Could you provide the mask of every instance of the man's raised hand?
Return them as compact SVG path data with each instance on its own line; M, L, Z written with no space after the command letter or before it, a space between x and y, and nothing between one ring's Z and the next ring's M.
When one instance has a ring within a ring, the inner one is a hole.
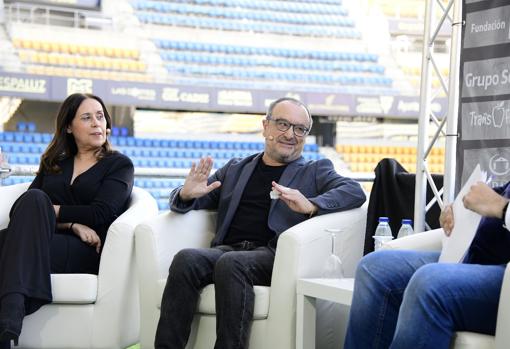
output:
M208 185L207 181L213 166L213 160L210 156L200 159L200 160L197 166L193 161L191 168L179 193L181 200L187 201L204 196L221 185L221 181L216 181Z

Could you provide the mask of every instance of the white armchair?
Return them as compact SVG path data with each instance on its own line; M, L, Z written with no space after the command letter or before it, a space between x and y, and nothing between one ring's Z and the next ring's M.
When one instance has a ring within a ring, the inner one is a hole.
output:
M338 236L337 242L347 275L352 277L357 263L362 255L365 230L366 206L353 210L316 217L301 223L285 231L279 239L274 265L271 287L255 286L255 308L249 343L250 349L265 348L292 349L295 345L296 280L300 278L313 277L320 277L331 247L331 236L323 229L330 228L339 228L344 232ZM208 247L215 231L216 212L202 210L180 214L169 212L160 215L155 219L140 224L135 231L135 247L140 286L141 320L141 348L154 348L154 339L158 320L162 295L171 262L174 256L179 250L189 247ZM187 348L200 349L213 348L216 336L215 321L214 285L209 285L202 291Z
M507 349L510 341L510 263L506 269L501 292L498 313L496 335L492 336L471 332L457 332L451 349ZM442 244L442 237L444 234L442 228L429 231L394 240L384 245L384 249L405 249L420 250L437 251L441 250Z
M102 254L98 275L84 274L51 274L53 303L44 306L36 312L25 317L19 343L19 348L50 348L54 349L91 348L112 349L125 348L139 341L139 299L134 256L134 228L141 221L158 213L156 201L146 191L135 187L132 192L130 205L127 211L115 220L109 228ZM8 222L8 215L11 205L27 188L28 183L9 186L0 187L0 228L5 228Z

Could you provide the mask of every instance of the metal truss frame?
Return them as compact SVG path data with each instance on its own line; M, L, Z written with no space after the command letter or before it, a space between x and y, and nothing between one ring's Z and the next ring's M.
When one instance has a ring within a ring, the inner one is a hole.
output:
M425 24L424 28L420 93L420 108L418 134L417 159L414 214L415 226L415 231L423 231L430 228L425 221L425 214L436 201L442 209L445 203L452 202L455 186L456 147L458 135L457 131L459 100L459 88L458 84L459 78L460 52L462 25L462 0L449 0L445 7L443 0L426 0ZM448 20L452 28L450 55L449 77L448 86L437 64L434 47L441 27ZM440 137L445 137L445 157L444 184L443 188L438 189L433 180L427 164L427 159L433 147ZM441 91L445 91L448 101L448 107L447 114L441 120L432 110L431 106L433 101ZM432 92L432 72L438 77L440 82L440 89ZM426 196L427 184L431 187L434 197L430 202L426 204ZM436 128L433 138L429 139L429 127L431 120ZM437 14L442 14L437 21Z

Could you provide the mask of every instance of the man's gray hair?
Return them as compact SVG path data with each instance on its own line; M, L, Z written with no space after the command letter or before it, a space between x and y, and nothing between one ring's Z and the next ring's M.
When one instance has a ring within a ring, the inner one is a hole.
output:
M297 99L290 97L282 97L272 102L269 106L266 116L266 120L270 120L274 109L279 103L284 102L290 102L303 108L305 111L309 119L309 124L308 129L310 130L312 127L313 121L312 116L308 108L304 103Z

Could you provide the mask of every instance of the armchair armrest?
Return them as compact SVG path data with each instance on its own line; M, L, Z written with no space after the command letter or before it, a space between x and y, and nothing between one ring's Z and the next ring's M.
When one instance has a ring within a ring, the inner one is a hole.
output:
M410 250L431 251L440 251L442 247L442 238L444 235L443 228L436 229L416 234L393 240L387 243L383 244L383 249L406 249Z
M25 192L29 188L30 183L23 183L7 186L0 186L0 229L3 229L7 227L9 220L9 214L11 207L21 194Z
M510 330L509 332L510 324L510 264L507 264L504 276L499 302L497 321L495 339L495 349L504 349L508 348L508 343L510 343Z
M94 309L94 340L103 343L103 338L111 338L109 326L105 326L104 319L108 319L114 323L125 323L119 335L123 341L132 343L137 341L139 337L139 306L138 287L134 252L134 231L139 222L157 215L158 209L155 199L146 191L140 188L133 187L129 206L126 211L117 218L109 227L102 254L97 279L97 296ZM124 321L130 318L134 321Z
M353 277L357 261L362 257L364 243L366 219L366 204L361 207L347 211L314 217L288 229L279 238L273 270L270 295L271 303L268 316L268 338L271 338L271 347L277 348L294 347L295 335L296 280L300 278L306 278L321 277L326 261L330 254L331 248L331 235L324 230L331 227L342 230L337 236L337 250L343 263L346 276Z
M216 212L204 210L193 210L185 214L181 214L168 211L138 225L135 230L135 246L140 293L141 333L140 340L142 348L149 348L153 346L154 338L159 317L159 305L161 301L160 280L166 280L171 262L175 254L183 248L191 248L208 247L214 235L216 223Z

